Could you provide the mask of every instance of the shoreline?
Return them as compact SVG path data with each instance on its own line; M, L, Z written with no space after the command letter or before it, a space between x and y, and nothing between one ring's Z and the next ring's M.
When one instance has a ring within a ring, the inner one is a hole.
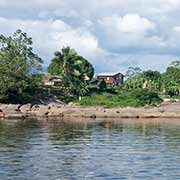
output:
M98 106L87 106L89 107L84 106L70 105L65 105L53 103L46 105L37 105L27 104L23 105L15 104L17 105L11 104L0 104L0 119L12 119L19 118L17 119L36 118L89 118L93 119L100 118L124 118L122 119L129 118L135 119L144 118L146 119L151 118L180 118L180 102L175 102L177 103L164 103L162 104L158 107L148 107L134 108L130 107L124 108L109 108Z

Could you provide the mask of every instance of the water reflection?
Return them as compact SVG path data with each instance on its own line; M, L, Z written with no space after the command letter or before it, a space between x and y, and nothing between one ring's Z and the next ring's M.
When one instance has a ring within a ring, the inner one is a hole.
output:
M125 179L142 180L146 179L155 180L166 180L180 179L180 120L157 119L155 120L139 120L127 119L121 120L101 119L97 120L81 119L70 119L58 120L55 119L51 120L5 121L0 121L0 179L11 180L35 180L82 179L106 180L115 179Z

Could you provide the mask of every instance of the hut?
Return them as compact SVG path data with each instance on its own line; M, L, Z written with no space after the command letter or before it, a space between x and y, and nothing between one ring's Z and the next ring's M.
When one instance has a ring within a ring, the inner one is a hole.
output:
M97 77L98 80L104 80L105 83L111 85L115 86L118 85L123 84L124 79L124 75L121 73L105 73L103 74L98 74Z

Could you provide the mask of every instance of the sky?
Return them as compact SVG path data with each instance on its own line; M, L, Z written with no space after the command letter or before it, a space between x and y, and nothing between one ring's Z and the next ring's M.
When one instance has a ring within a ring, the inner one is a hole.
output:
M9 35L16 31L16 29L21 29L26 32L29 36L33 38L33 43L34 50L44 61L43 67L46 69L52 58L55 51L60 50L64 46L70 46L87 59L94 65L96 73L111 72L125 72L129 66L134 66L139 67L145 70L150 69L164 71L170 62L176 60L180 60L180 0L0 0L0 34Z

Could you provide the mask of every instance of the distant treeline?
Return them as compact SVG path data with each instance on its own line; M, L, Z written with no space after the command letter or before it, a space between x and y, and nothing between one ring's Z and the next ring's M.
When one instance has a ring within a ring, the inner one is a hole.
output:
M61 81L59 87L44 87L43 80L47 74L41 74L42 60L33 50L32 44L33 46L32 38L29 38L26 33L22 32L21 30L17 30L12 36L7 37L3 35L0 35L0 102L11 103L15 103L42 102L46 99L54 97L64 102L74 101L84 105L105 105L111 107L115 107L155 105L161 102L163 98L169 97L170 98L179 98L180 86L180 61L174 61L169 65L164 73L161 73L157 71L150 70L144 71L137 67L129 67L125 75L125 81L123 84L116 86L107 85L104 81L99 81L94 76L94 68L92 64L73 49L69 47L64 47L62 50L55 52L48 69L48 75L58 76Z

